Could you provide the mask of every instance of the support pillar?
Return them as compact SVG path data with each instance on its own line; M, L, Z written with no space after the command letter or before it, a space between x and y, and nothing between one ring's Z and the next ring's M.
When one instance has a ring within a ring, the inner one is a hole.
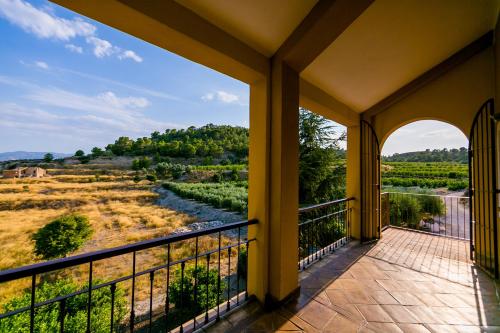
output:
M249 236L256 238L249 254L249 293L256 295L259 300L269 305L282 301L298 289L298 271L297 267L298 257L298 153L299 76L297 72L281 61L274 59L271 66L271 73L268 81L264 80L251 85L250 94L250 106L249 195L249 218L259 218L259 224L249 229Z
M361 239L361 209L360 205L361 191L361 181L360 177L361 159L361 133L360 126L349 126L347 129L346 178L346 194L348 198L353 197L356 199L352 202L351 225L351 237L357 239Z

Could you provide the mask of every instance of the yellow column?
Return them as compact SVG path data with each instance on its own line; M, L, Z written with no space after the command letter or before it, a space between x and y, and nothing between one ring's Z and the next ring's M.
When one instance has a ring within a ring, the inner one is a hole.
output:
M257 297L259 301L264 302L268 289L268 258L269 236L269 179L270 119L269 86L271 78L264 78L250 85L250 123L249 156L248 219L258 219L258 224L249 227L248 234L249 239L257 239L250 244L248 258L248 293Z
M271 304L283 300L298 288L298 131L299 85L298 74L284 63L275 60L272 65L270 80L253 83L250 90L250 145L249 156L249 218L259 218L259 225L249 229L249 236L257 239L250 247L249 260L249 293L256 295L259 300Z
M272 302L282 300L298 289L298 157L299 153L298 134L299 96L299 74L282 62L275 60L272 65L271 104L272 115L271 120L271 151L270 194L269 281L268 299Z
M346 180L346 191L347 197L353 197L356 199L352 202L351 229L351 236L356 239L361 239L361 215L360 211L361 185L360 173L361 163L360 159L361 135L360 126L349 126L347 129L347 133Z

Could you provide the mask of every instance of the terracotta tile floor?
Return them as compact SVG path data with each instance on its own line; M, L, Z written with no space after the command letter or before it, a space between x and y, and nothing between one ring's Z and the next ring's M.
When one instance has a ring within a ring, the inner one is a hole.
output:
M500 332L500 306L495 283L471 263L468 257L469 246L468 242L391 228L384 231L382 240L369 245L350 244L318 262L300 274L301 295L273 312L264 312L256 301L230 314L214 325L204 330L210 332L410 332Z

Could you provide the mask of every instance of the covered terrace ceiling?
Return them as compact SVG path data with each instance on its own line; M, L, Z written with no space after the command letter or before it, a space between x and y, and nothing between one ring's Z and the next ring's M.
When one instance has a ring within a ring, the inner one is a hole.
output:
M162 41L161 36L169 31L156 29L156 22L177 30L192 38L222 51L238 61L258 70L263 67L270 57L282 54L290 55L289 64L296 69L309 88L319 92L347 110L359 113L366 111L396 91L476 40L495 27L500 5L500 0L438 0L432 1L410 0L243 0L163 0L159 1L109 0L102 2L95 0L52 0L55 2L196 61L231 75L233 70L231 62L217 67L214 53L207 53L203 59L198 52L182 49L182 40L175 35L168 41ZM136 13L147 18L142 21L138 19L120 20L114 12L116 8L123 9L123 14Z

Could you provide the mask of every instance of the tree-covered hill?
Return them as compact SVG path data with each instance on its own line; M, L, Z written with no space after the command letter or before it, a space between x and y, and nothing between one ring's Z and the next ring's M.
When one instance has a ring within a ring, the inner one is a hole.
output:
M107 145L105 150L118 156L129 155L127 156L159 155L165 157L212 157L216 158L225 155L232 155L239 158L243 158L247 156L248 152L248 138L249 132L247 128L235 126L209 124L198 128L193 126L186 129L167 129L164 133L156 132L152 133L149 137L145 137L134 140L127 137L120 137L112 144ZM93 153L98 152L98 148L94 148Z
M466 147L462 147L458 149L433 149L435 150L426 149L425 151L421 151L401 153L396 153L392 155L388 156L383 156L383 161L388 162L447 162L468 163L468 151Z

